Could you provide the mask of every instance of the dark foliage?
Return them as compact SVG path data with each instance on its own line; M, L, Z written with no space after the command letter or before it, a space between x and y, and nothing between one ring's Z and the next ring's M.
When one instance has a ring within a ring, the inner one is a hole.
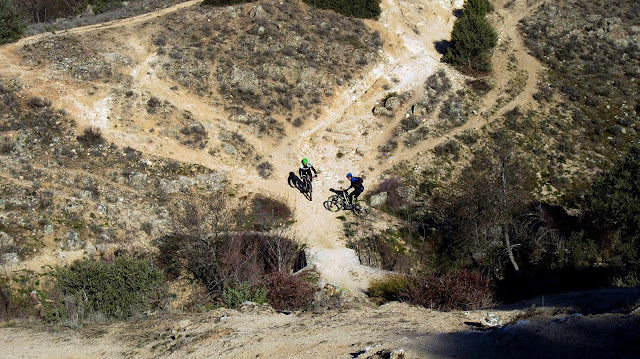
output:
M613 168L597 177L587 195L587 203L599 224L609 226L615 233L618 241L616 252L623 258L622 262L635 270L640 270L640 145L633 146L627 156L616 164Z
M333 10L341 14L349 17L364 18L377 18L381 13L380 0L303 0L304 2L321 9Z
M25 29L25 25L20 15L10 0L0 0L0 44L12 42L20 38L23 34Z
M104 143L105 141L102 135L101 129L97 127L86 127L81 136L80 134L77 138L79 142L86 146L94 146L99 145Z
M268 291L267 300L274 309L279 310L306 310L314 298L315 288L308 282L296 276L283 272L274 272L266 277L265 282L265 286Z

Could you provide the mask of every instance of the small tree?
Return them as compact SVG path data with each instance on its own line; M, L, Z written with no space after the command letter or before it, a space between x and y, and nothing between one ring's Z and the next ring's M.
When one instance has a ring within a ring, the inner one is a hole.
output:
M443 58L443 62L447 62L457 67L464 67L471 70L482 71L491 71L490 57L492 49L497 45L498 35L483 14L482 6L478 10L471 5L464 5L471 10L465 11L464 15L455 21L451 36L451 46Z
M18 40L23 34L25 29L25 25L21 14L15 9L10 0L0 0L0 44L8 43Z

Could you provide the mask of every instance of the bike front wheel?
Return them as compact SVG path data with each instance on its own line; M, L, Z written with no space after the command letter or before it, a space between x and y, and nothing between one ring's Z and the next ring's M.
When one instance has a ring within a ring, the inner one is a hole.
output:
M337 195L333 195L328 198L323 204L326 209L333 212L338 212L341 208L340 203L340 199Z
M371 211L371 207L369 203L365 200L357 200L353 206L352 210L355 215L360 217L368 215Z

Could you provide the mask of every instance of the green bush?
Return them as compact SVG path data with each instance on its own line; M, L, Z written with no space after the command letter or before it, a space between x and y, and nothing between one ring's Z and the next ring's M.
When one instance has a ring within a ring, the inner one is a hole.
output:
M53 301L44 307L43 316L46 321L78 325L97 316L107 319L126 319L149 310L161 308L165 305L168 294L163 272L150 264L147 260L127 257L122 256L110 263L88 259L77 260L68 266L56 268L51 274L54 281L54 286L49 295Z
M368 295L376 301L380 303L388 301L400 301L403 299L402 294L409 288L410 282L409 278L405 276L392 276L381 280L375 281L371 283L368 289Z
M0 44L9 43L17 40L24 34L25 26L21 14L15 9L10 0L0 0Z
M262 287L256 287L247 282L240 282L227 287L223 291L220 299L223 306L227 308L234 309L239 308L242 303L249 301L261 304L265 303L268 291Z
M377 18L381 13L380 0L304 0L304 2L321 9L333 10L345 16L360 18Z
M451 46L443 58L444 62L450 63L458 68L462 68L473 71L490 71L491 68L490 57L492 49L497 45L498 36L494 29L481 12L469 11L455 21L451 36Z

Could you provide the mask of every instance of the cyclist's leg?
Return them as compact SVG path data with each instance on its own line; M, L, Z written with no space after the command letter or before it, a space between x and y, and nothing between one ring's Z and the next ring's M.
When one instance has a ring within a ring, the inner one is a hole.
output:
M350 204L354 204L357 200L359 196L363 191L363 189L357 189L352 192L351 191L350 198ZM355 202L354 200L355 198Z

